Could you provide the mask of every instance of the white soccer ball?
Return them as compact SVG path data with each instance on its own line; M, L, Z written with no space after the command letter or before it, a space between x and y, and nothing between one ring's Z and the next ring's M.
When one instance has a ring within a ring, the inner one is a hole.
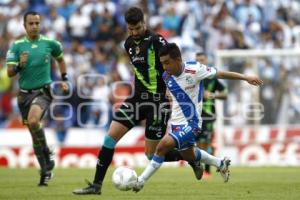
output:
M122 191L126 191L131 190L134 185L137 181L137 173L132 169L128 167L122 166L118 167L117 167L113 173L112 177L112 181L116 188Z

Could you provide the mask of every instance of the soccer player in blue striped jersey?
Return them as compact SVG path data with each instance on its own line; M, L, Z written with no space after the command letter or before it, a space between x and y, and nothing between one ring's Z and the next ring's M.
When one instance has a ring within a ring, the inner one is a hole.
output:
M139 177L133 189L133 191L137 192L141 190L146 182L160 167L164 161L165 155L170 149L176 148L181 152L183 159L191 161L200 161L206 164L215 166L222 176L225 182L227 182L229 178L229 171L230 159L226 157L223 159L213 156L202 150L196 147L196 139L200 132L202 120L201 119L201 109L197 109L202 107L203 89L203 80L207 78L242 80L246 81L250 84L257 86L263 83L257 76L249 76L234 72L218 71L212 67L208 67L197 62L187 62L183 63L180 50L175 43L170 43L160 49L159 56L164 69L163 78L166 84L168 90L172 98L172 112L170 121L171 127L170 133L165 135L156 148L155 154L146 168Z

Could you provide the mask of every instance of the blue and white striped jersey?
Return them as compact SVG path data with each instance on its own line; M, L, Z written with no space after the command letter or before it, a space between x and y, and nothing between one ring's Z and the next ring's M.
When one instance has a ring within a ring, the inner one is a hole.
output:
M169 92L172 98L172 112L170 121L171 125L185 125L189 123L198 124L200 128L202 124L201 114L202 108L202 101L204 89L203 86L203 79L208 78L213 78L217 72L215 68L204 65L194 61L192 62L187 62L183 63L183 70L182 74L177 77L173 75L170 75L166 72L163 73L163 78L165 82Z

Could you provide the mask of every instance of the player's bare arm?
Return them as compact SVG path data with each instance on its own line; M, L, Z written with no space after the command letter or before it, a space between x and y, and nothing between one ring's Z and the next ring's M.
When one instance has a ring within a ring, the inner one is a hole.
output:
M69 86L67 82L65 82L69 80L68 79L66 71L66 65L65 61L63 57L59 57L61 58L57 58L56 61L58 62L60 71L61 72L61 76L63 81L61 84L62 84L62 88L64 92L68 92L69 88Z
M16 74L23 69L28 58L28 54L27 52L23 52L22 54L21 52L20 59L19 63L15 65L16 64L8 64L7 72L9 77L12 77L16 75Z
M247 81L249 84L253 85L258 86L263 84L263 82L259 77L252 75L246 75L239 73L235 72L223 71L218 71L216 75L216 78L221 79L241 80Z
M221 92L218 91L214 92L209 92L207 89L204 93L204 98L207 99L218 99L225 100L227 97L227 91Z

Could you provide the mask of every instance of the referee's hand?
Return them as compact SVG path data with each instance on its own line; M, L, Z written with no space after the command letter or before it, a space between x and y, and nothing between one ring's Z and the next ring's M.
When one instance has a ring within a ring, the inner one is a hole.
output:
M63 92L64 93L68 93L69 91L69 84L66 82L62 82L61 84Z

